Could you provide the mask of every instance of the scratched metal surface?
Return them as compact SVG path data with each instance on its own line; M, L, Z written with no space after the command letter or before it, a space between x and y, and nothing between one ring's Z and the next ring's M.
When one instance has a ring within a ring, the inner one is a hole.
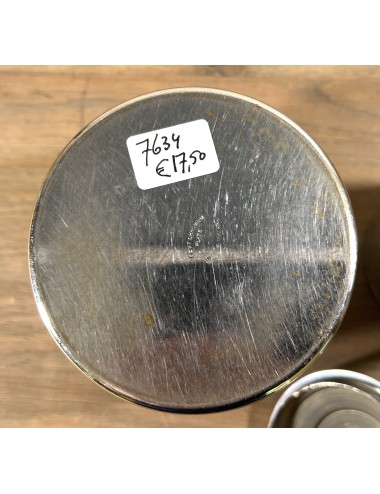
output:
M343 317L351 291L356 262L356 238L352 214L344 188L331 164L312 140L284 117L259 102L225 92L193 89L164 92L132 101L107 113L75 138L56 161L37 203L31 231L30 262L33 288L40 314L59 346L87 375L118 395L149 406L176 411L208 411L232 407L262 397L295 376L320 351L334 333ZM125 141L129 136L203 118L209 123L221 167L216 173L145 191L138 189ZM203 230L199 246L191 245L195 256L189 257L188 233Z

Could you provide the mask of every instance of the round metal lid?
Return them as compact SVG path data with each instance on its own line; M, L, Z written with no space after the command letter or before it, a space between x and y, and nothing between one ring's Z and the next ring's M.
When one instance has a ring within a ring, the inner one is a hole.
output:
M349 199L335 170L320 148L293 122L261 102L234 93L198 88L159 91L130 101L104 114L76 136L56 161L37 202L30 236L30 267L33 288L39 311L48 329L65 354L92 379L118 395L141 404L170 411L201 412L225 409L262 397L293 379L333 336L344 314L352 288L356 263L356 235Z
M272 412L269 422L268 427L277 428L291 427L296 428L301 427L305 428L358 427L380 427L380 382L366 375L351 371L339 369L331 369L315 372L305 376L295 382L285 391L277 402Z
M363 426L380 427L380 405L378 400L367 393L355 387L346 384L331 382L326 382L312 385L305 391L301 390L300 394L305 392L305 396L295 411L292 423L292 427L296 428L335 427L361 427Z

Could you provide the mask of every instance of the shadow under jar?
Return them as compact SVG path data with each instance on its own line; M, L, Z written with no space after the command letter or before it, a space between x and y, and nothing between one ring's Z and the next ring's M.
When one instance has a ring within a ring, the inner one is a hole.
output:
M356 263L356 232L350 202L335 169L316 143L292 121L263 103L235 93L201 88L181 88L161 91L133 99L105 113L76 136L57 159L37 201L30 235L30 266L33 291L43 321L64 353L93 380L119 396L156 409L180 412L208 412L231 408L263 397L294 379L334 335L345 313L353 285Z

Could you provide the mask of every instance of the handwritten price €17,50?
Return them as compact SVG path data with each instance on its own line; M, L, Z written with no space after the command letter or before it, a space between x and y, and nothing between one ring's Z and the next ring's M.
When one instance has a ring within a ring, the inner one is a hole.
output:
M143 190L164 186L214 173L219 170L220 166L209 125L207 121L203 119L193 121L143 133L129 136L126 140L128 150L138 187Z
M203 161L207 154L196 149L187 155L186 152L175 153L180 149L180 135L176 135L172 133L171 138L164 135L160 136L156 133L151 146L151 140L147 138L135 144L144 146L142 153L145 157L145 162L146 166L149 166L150 155L159 155L163 151L167 151L171 150L169 154L169 158L162 158L156 166L156 174L162 177L171 177L171 173L190 173L191 167L195 165L198 160Z

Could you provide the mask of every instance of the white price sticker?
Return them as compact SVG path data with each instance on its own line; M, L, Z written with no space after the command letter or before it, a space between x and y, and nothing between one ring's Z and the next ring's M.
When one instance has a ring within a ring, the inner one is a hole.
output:
M216 152L208 122L203 119L194 121L129 137L126 142L137 182L139 188L145 190L213 173L219 170L220 166Z

